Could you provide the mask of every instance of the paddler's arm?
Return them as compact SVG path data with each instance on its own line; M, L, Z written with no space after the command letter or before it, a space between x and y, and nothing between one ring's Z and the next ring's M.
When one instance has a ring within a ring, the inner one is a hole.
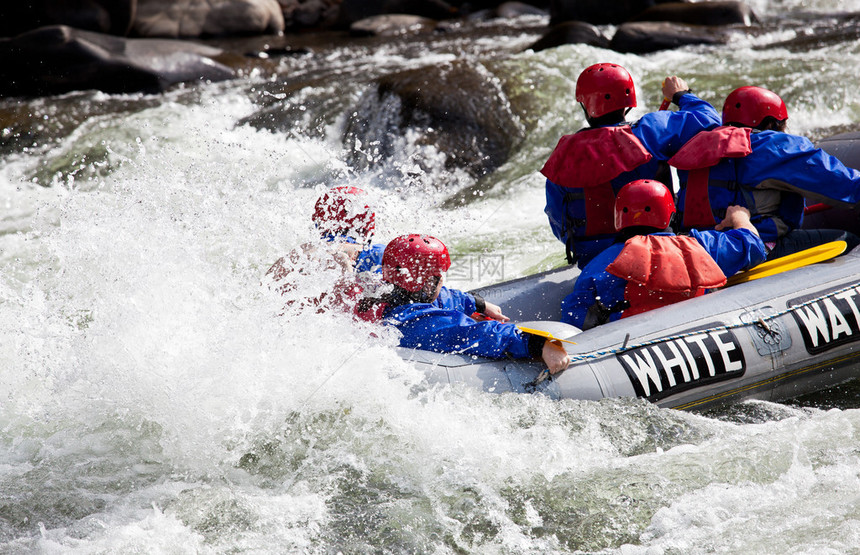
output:
M527 345L528 351L532 358L536 359L540 358L546 365L551 374L555 374L567 368L570 363L570 357L562 345L558 342L525 332L522 332L521 336Z
M758 231L751 222L750 218L751 214L748 208L737 205L731 205L727 207L725 216L721 222L715 226L715 230L732 229L746 229L759 236Z
M476 293L469 293L453 289L443 287L438 298L433 304L438 307L457 310L465 314L470 315L477 313L490 319L505 322L509 321L508 317L504 315L500 307L495 304L485 300L482 296Z
M664 79L662 86L662 91L665 98L680 106L680 97L691 92L690 88L682 78L675 76L669 76Z
M663 89L665 95L679 106L679 110L675 112L665 111L651 112L644 115L636 122L632 124L631 129L651 154L658 160L666 161L671 157L698 132L716 127L721 124L721 117L714 107L691 92L685 81L675 76L665 78Z
M476 311L491 319L503 322L507 322L511 319L503 314L502 310L499 306L484 299L476 295L476 302L479 297L483 304L483 309L482 311L479 304Z
M690 235L700 243L715 261L726 276L731 276L741 270L753 267L763 262L768 254L764 244L760 238L756 229L751 223L749 210L744 207L732 205L727 208L726 216L714 230L697 231L691 230Z

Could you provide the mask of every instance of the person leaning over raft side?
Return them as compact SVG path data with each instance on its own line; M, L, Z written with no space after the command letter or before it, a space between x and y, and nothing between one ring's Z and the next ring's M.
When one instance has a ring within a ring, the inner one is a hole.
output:
M354 187L340 186L325 192L318 198L312 220L320 232L322 239L335 245L337 250L345 255L351 263L352 268L357 272L368 271L381 272L381 262L385 244L372 244L371 241L375 231L375 212L368 206L366 198L367 194L364 190Z
M541 337L522 332L511 324L498 306L484 300L479 296L443 286L444 275L451 263L447 248L442 242L432 236L413 234L394 238L385 248L382 265L382 278L394 289L380 297L362 299L356 308L356 314L363 320L396 326L402 334L400 346L446 353L459 353L499 359L508 356L515 358L541 358L553 374L569 366L570 359L564 348ZM477 311L492 320L478 321L468 316Z
M627 70L617 64L601 63L585 68L576 82L576 99L582 106L589 126L573 134L562 137L541 171L546 178L546 213L554 235L565 244L568 263L576 262L581 269L597 254L613 243L615 235L613 220L614 197L623 185L638 179L656 179L671 183L667 160L697 132L719 126L719 114L711 105L692 94L685 81L675 76L667 77L663 84L663 95L679 106L679 111L661 111L646 114L633 124L625 121L626 112L637 105L633 80Z
M384 248L384 244L375 244L371 242L375 229L375 213L366 202L366 191L355 187L340 186L332 188L320 195L315 204L312 220L320 234L323 245L308 243L277 260L266 273L275 283L279 283L278 290L283 294L292 289L293 284L287 279L290 273L287 263L288 258L294 267L301 264L301 254L310 254L323 249L331 259L324 260L326 268L339 268L345 273L345 279L337 286L341 293L353 297L361 292L352 278L364 272L380 273ZM310 301L318 305L327 295Z
M776 93L759 87L748 86L735 89L725 100L722 117L723 126L697 134L668 162L679 169L680 192L677 199L683 229L708 229L721 219L729 205L739 205L747 207L762 239L770 249L768 259L776 258L831 241L845 240L849 250L860 243L860 238L846 231L827 229L801 230L805 197L818 202L850 206L860 201L860 172L847 167L836 158L817 148L806 138L785 132L788 115L785 103Z
M700 231L692 230L690 236L677 236L667 229L674 213L673 197L664 184L653 180L638 180L623 187L617 197L615 207L615 224L620 233L617 242L593 259L581 273L575 283L573 292L562 301L562 321L584 329L678 302L702 294L708 289L725 285L727 276L765 261L765 247L749 220L749 211L742 207L730 206L724 220L717 226L718 230Z

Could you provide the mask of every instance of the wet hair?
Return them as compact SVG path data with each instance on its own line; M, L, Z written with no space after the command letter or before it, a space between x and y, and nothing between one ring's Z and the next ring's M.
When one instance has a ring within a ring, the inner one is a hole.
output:
M778 120L773 116L766 116L758 125L753 128L754 129L762 131L768 131L768 130L781 132L785 132L787 125L787 119ZM726 125L737 127L748 127L740 122L728 122Z
M631 108L622 108L594 118L590 118L586 110L585 113L586 121L590 127L600 127L620 123L625 121L625 117ZM582 110L585 110L584 105Z
M762 130L769 130L781 132L785 131L787 123L787 119L779 120L772 116L766 116L760 123L756 128Z

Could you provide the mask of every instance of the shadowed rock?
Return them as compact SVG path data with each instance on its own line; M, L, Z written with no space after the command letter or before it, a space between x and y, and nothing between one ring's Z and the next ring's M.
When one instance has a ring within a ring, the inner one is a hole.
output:
M166 37L170 38L265 34L276 34L284 30L284 19L280 6L276 0L138 0L138 12L133 27L133 33L142 37Z
M335 25L340 9L340 2L336 0L278 0L283 14L285 27L287 29L327 28Z
M809 15L799 22L800 26L795 29L796 36L788 40L754 47L758 49L785 48L794 51L807 51L833 45L851 42L860 40L860 14L856 13L842 14L816 15L814 19Z
M694 25L706 25L711 26L740 24L748 27L758 20L750 7L746 3L731 1L716 1L712 2L688 3L674 2L656 5L649 8L630 21L661 21L683 23Z
M654 0L552 0L550 7L551 25L555 25L563 22L577 20L599 25L608 24L620 24L633 18L655 4Z
M530 47L530 48L536 52L566 44L585 44L602 48L608 48L610 41L594 25L579 21L570 21L554 26L543 36Z
M610 42L610 48L618 52L642 54L689 45L702 44L725 44L729 39L728 33L723 30L710 27L667 23L663 22L638 22L624 24L619 27Z
M117 35L126 35L136 14L137 0L6 0L0 3L0 36L11 37L39 27L57 25L66 25L80 29Z
M59 94L74 90L95 89L111 93L140 92L159 93L175 83L199 80L222 80L234 77L232 70L212 60L222 51L211 47L178 41L147 39L126 39L59 26L36 29L12 39L0 40L0 94L8 96L26 96Z

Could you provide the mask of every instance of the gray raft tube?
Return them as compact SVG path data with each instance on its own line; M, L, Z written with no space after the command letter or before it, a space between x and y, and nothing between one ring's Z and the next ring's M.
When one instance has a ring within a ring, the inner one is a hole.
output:
M782 401L842 383L859 376L860 334L860 256L856 250L837 259L730 287L710 294L581 332L558 321L560 301L570 290L579 271L567 267L479 289L478 293L501 306L513 321L576 341L576 345L564 344L574 361L566 371L532 386L544 369L539 362L506 360L496 361L469 356L400 349L402 355L424 371L431 383L460 383L491 392L541 393L556 399L599 399L613 397L643 397L663 407L700 410L746 399Z

